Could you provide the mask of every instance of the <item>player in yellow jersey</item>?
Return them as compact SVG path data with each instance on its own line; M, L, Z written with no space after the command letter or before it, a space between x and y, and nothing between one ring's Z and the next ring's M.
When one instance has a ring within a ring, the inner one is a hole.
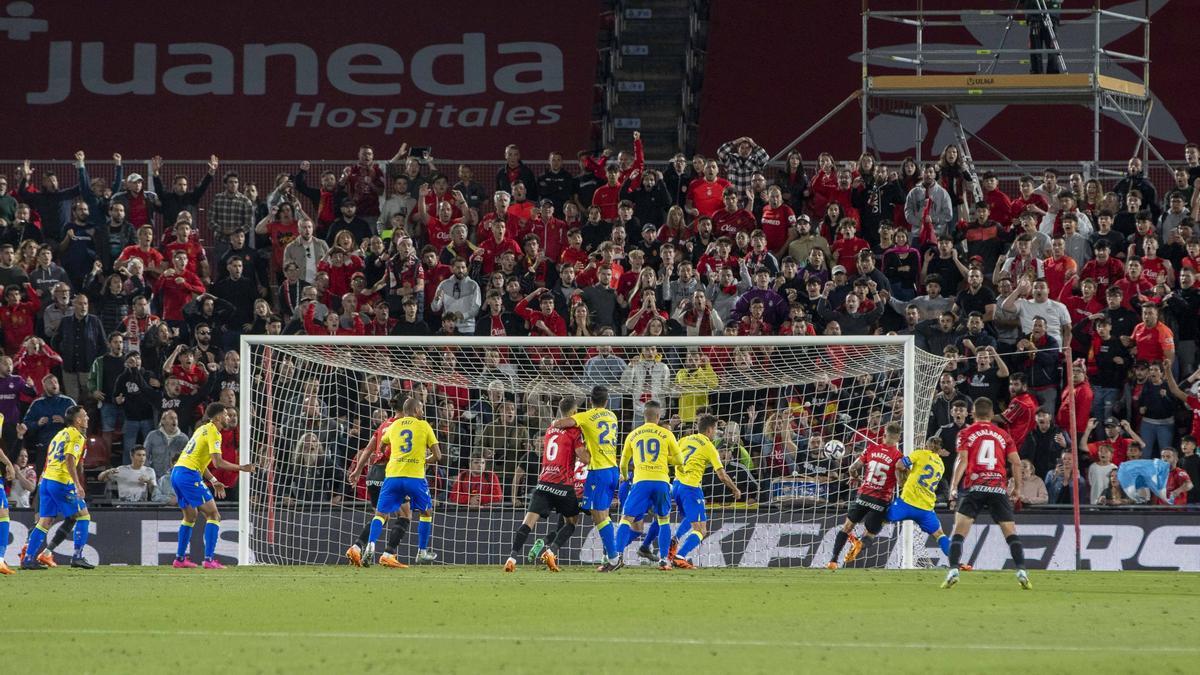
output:
M715 416L706 414L697 418L697 432L678 441L683 462L675 471L675 480L672 486L672 498L683 518L676 531L674 541L681 543L678 552L671 551L668 556L674 566L689 569L695 567L687 559L689 553L700 544L706 533L706 522L705 499L701 485L706 470L711 466L719 479L730 489L735 502L741 499L741 491L725 471L717 450L712 440L716 434L718 420Z
M630 544L634 536L633 522L644 518L652 510L659 524L659 569L670 570L672 565L667 556L670 543L669 517L671 505L669 466L681 464L677 440L670 430L659 424L663 407L659 402L652 400L645 404L645 423L632 431L627 437L618 462L618 468L622 478L627 474L629 466L633 465L632 484L626 503L622 504L622 520L617 533L617 549L619 554Z
M389 427L380 440L380 445L390 447L390 455L385 471L385 480L380 491L365 551L356 543L346 553L352 565L361 566L364 555L370 558L374 556L375 543L378 539L388 518L401 510L406 498L411 501L411 509L419 515L417 562L432 562L437 556L429 550L432 526L432 502L426 477L426 463L429 458L435 463L441 460L440 446L432 428L423 418L423 404L415 397L410 397L404 403L401 416ZM379 565L396 568L404 567L391 552L379 556Z
M609 515L613 499L619 489L620 477L617 467L617 457L619 421L616 415L607 408L609 393L607 387L596 385L590 393L591 408L557 420L552 424L558 428L579 427L583 434L590 457L587 476L584 485L583 508L588 510L603 543L606 561L597 571L608 572L621 567L616 531Z
M46 466L39 484L39 519L29 535L24 556L19 567L23 570L42 570L48 567L36 559L44 544L48 530L57 517L75 518L74 533L75 550L71 560L71 567L93 570L94 566L83 558L83 550L89 534L90 516L83 498L85 491L81 468L86 444L85 434L89 421L88 414L82 406L71 406L64 413L65 427L54 436L47 448Z
M941 448L941 440L935 437L927 440L925 448L919 449L901 459L897 469L897 479L903 485L900 494L887 509L886 520L898 523L907 520L912 520L927 534L934 536L944 554L949 555L950 540L943 530L933 510L936 499L936 488L944 473L944 463L936 451Z
M218 498L225 498L225 486L210 473L210 465L219 469L252 473L257 467L253 464L236 465L223 459L221 452L221 431L233 424L235 410L219 402L207 405L203 418L182 451L171 473L171 483L184 517L178 531L177 554L173 562L174 568L194 568L198 566L186 557L198 511L205 516L206 522L203 536L204 548L203 568L208 569L223 569L224 565L215 560L215 549L219 539L220 515L213 496L214 492ZM206 480L212 485L212 492L205 484Z

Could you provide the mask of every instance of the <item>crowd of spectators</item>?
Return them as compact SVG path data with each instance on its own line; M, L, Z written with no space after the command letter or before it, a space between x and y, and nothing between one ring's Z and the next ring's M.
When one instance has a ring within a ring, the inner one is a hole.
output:
M25 163L0 184L0 286L2 441L21 473L10 485L16 505L25 500L66 407L79 402L97 411L85 463L120 501L171 503L168 471L207 401L238 402L241 334L493 336L497 346L473 351L412 350L410 371L438 374L422 382L279 364L269 416L275 494L284 502L336 503L363 493L345 482L350 459L384 417L385 401L402 387L420 396L451 453L433 479L439 499L472 508L522 500L535 475L540 433L552 416L554 395L599 383L613 388L613 406L632 427L649 399L668 402L671 426L683 429L705 410L722 416L721 451L731 473L751 499L771 499L769 480L791 478L845 481L840 465L820 452L827 441L875 438L902 407L898 372L840 378L833 369L803 386L775 386L760 379L785 353L769 345L769 336L913 334L922 349L947 358L924 432L949 459L973 397L993 398L1028 464L1028 503L1070 501L1070 474L1079 471L1083 503L1124 504L1109 475L1123 460L1162 457L1200 487L1200 373L1196 347L1200 324L1200 236L1191 215L1200 205L1200 149L1189 144L1172 186L1152 185L1135 158L1114 184L1048 169L1007 195L994 174L976 175L954 145L923 166L908 158L890 165L867 154L847 162L822 153L812 168L791 152L782 168L767 167L768 153L746 136L721 145L714 157L676 155L662 163L648 164L636 131L629 151L579 152L572 166L557 152L538 176L511 144L489 191L464 164L450 177L426 154L405 147L384 162L366 145L349 167L313 176L308 161L261 189L211 158L203 176L161 176L162 158L151 160L149 176L126 172L118 154L112 179L91 176L83 151L75 154L77 185ZM508 349L503 338L519 336L749 336L745 348ZM236 462L237 427L226 430L225 457ZM1176 504L1200 501L1195 487L1176 496Z

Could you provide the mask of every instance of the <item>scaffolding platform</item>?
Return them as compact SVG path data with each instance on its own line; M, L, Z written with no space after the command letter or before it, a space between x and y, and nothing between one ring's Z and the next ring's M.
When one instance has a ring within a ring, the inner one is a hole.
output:
M1071 104L1092 105L1098 96L1108 95L1118 98L1147 99L1147 88L1140 83L1109 76L1089 73L1050 74L880 75L868 77L867 90L871 97L893 99L919 104L972 104L989 103L1038 105L1043 104Z

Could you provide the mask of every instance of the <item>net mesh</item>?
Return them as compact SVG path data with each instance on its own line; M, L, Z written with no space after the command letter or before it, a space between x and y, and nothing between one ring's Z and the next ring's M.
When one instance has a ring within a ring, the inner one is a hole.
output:
M610 387L609 406L621 421L621 437L642 422L646 400L659 400L677 438L692 433L697 415L710 412L720 419L717 445L727 472L745 496L735 503L729 490L710 471L703 484L708 506L708 533L693 559L703 566L824 566L854 490L846 469L869 438L879 438L889 420L911 425L918 444L927 423L931 399L945 359L917 350L914 370L905 371L903 344L856 345L756 343L747 337L736 344L679 344L626 341L611 345L571 341L470 346L433 340L421 346L375 343L254 344L249 346L249 420L243 426L251 460L261 466L249 484L249 516L241 525L251 562L274 564L337 564L371 519L373 487L382 479L380 468L349 480L355 457L390 414L387 403L396 394L418 396L441 445L443 459L426 470L435 511L431 549L442 563L499 564L508 556L514 528L520 523L539 472L543 436L563 395L585 396L597 384ZM604 556L600 538L586 515L562 554L563 562L597 562ZM900 566L899 528L888 524L862 564ZM937 545L920 536L912 537L916 560L928 562ZM399 543L398 558L411 559L416 550L416 525ZM914 415L904 418L904 379L913 378ZM546 538L555 516L540 522L531 539ZM580 491L587 469L579 464L575 477Z

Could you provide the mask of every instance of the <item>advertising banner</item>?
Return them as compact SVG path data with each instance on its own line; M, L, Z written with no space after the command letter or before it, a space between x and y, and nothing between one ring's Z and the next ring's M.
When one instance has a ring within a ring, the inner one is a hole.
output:
M710 513L709 532L696 555L700 565L707 567L824 567L842 516L817 517L806 511L714 511ZM1083 569L1200 571L1200 515L1184 512L1156 513L1142 511L1086 513L1083 528ZM251 540L257 563L344 564L343 552L370 517L364 509L359 518L341 509L316 508L281 512L272 523L270 535L261 521ZM175 553L179 515L163 509L111 509L93 509L92 534L84 555L97 564L168 565ZM507 556L512 532L524 514L513 509L461 510L440 511L435 517L433 549L444 564L501 564ZM1018 522L1029 569L1074 570L1074 529L1063 513L1022 513ZM976 524L964 543L963 561L983 571L1011 567L1008 547L997 525L982 521ZM877 542L866 550L861 566L899 567L898 529L888 524ZM581 528L564 551L564 562L598 562L601 552L599 537L589 524ZM229 517L222 522L222 536L216 552L223 563L237 562L237 520ZM35 514L14 511L8 562L13 565ZM918 556L925 565L945 565L945 559L933 540L923 539ZM415 555L415 527L400 552L402 560ZM200 551L202 527L196 527L193 546ZM56 552L70 555L70 538ZM942 524L948 531L953 517L945 513ZM541 523L538 536L544 536L549 524Z
M390 157L402 142L431 148L435 157L502 156L506 143L518 143L530 157L544 158L549 149L585 147L591 118L599 4L593 0L563 2L360 3L346 6L312 3L256 2L165 3L151 7L137 2L51 2L42 0L5 3L0 22L0 57L8 66L0 111L5 133L0 136L0 157L66 157L80 147L98 159L116 150L128 157L164 156L202 158L214 153L227 159L334 158L353 156L359 144L374 144L379 158Z

